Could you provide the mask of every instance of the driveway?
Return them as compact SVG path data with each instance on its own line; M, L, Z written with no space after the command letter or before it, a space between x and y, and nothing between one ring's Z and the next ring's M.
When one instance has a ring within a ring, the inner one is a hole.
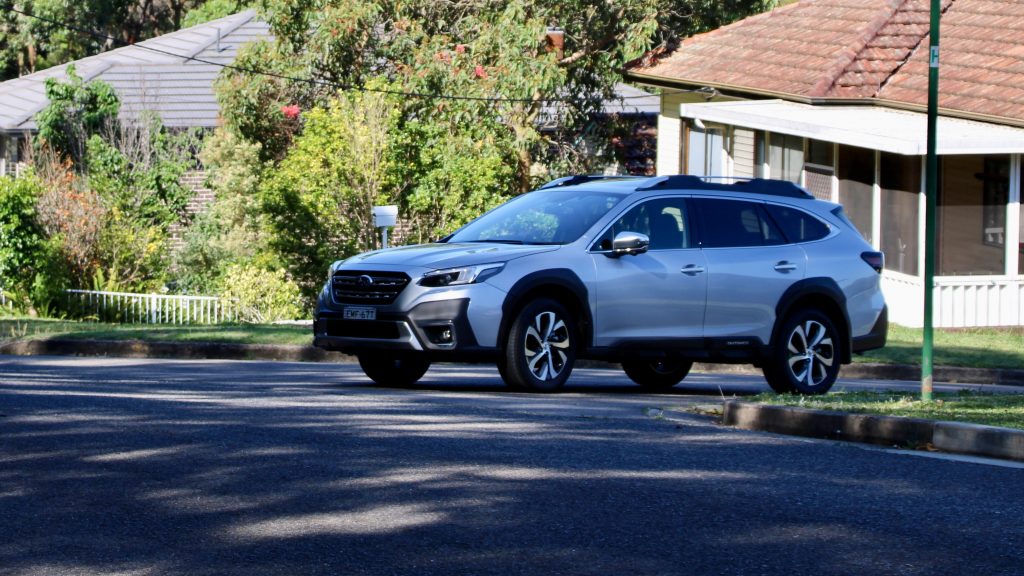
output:
M1020 575L1024 560L1024 469L728 429L704 417L659 409L714 400L720 395L764 389L763 381L752 377L693 375L692 383L664 395L641 394L616 371L580 370L562 395L507 393L491 368L435 366L420 387L406 390L372 387L354 366L285 363L0 357L0 574L787 574L953 574Z

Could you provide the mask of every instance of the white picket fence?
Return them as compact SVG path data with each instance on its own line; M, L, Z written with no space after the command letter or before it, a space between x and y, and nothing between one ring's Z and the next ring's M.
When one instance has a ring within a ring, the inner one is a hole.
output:
M64 290L68 298L68 309L97 320L130 323L161 324L211 324L238 321L238 307L236 302L230 299L212 296L199 296L127 293L84 290Z

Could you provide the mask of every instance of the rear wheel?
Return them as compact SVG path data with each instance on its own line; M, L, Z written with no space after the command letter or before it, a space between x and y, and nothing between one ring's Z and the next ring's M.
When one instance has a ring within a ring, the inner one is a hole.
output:
M775 349L763 368L765 377L772 389L780 393L796 393L810 395L824 394L831 388L838 376L840 365L841 336L830 318L819 310L809 309L798 312L787 318Z
M622 363L622 368L629 378L642 387L648 390L655 391L667 390L680 382L685 378L692 367L693 362L680 360L642 360L638 361L626 361Z
M369 378L379 385L404 387L413 385L425 374L431 364L428 359L410 355L401 355L363 354L358 356L360 367Z
M576 349L574 320L563 305L552 299L538 299L525 306L519 313L510 329L506 346L502 376L511 388L524 388L536 391L550 392L559 390L569 378L575 361Z

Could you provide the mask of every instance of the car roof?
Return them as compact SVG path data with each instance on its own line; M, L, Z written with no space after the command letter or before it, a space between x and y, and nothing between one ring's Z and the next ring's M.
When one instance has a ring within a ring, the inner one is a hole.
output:
M689 175L679 175L646 177L585 175L578 175L556 179L542 186L537 190L546 190L572 188L582 190L627 193L653 191L720 192L769 196L803 200L816 200L809 192L793 183L784 180L701 177Z

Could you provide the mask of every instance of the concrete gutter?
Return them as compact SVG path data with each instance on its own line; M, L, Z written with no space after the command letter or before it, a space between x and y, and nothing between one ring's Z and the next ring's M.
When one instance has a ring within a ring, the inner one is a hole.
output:
M867 443L909 448L925 449L994 458L1024 461L1024 430L972 424L901 417L858 414L734 401L725 401L722 419L723 424L749 430L754 430L801 436Z
M210 342L160 342L128 340L40 339L0 342L0 354L17 355L49 355L104 356L139 358L153 357L158 358L253 360L355 363L356 359L351 356L306 345L234 344ZM936 366L934 372L936 382L1011 385L1024 386L1024 370L988 369ZM856 363L843 366L840 374L843 378L916 381L920 379L920 366ZM694 372L727 373L761 376L760 370L748 365L710 364L696 363L693 368ZM608 362L580 361L576 365L583 368L608 367Z

